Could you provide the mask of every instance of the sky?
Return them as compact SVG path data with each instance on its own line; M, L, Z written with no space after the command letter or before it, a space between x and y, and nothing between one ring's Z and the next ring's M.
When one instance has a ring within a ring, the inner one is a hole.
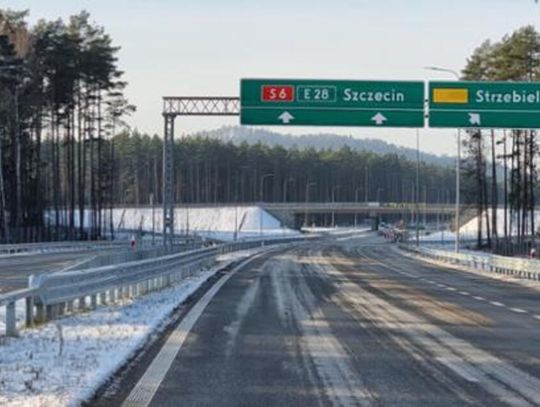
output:
M130 101L137 106L137 111L129 120L132 127L151 134L162 134L161 96L238 96L240 78L269 78L435 80L453 80L452 75L425 70L424 66L439 66L460 71L475 48L486 39L499 40L502 36L528 24L538 27L540 20L540 5L530 0L206 0L1 0L0 7L18 10L30 9L30 24L41 18L52 19L65 18L82 10L90 11L93 21L103 26L120 48L119 63L129 84L126 94ZM410 129L336 128L312 127L289 128L273 127L277 132L298 134L332 132L363 138L377 138L396 144L415 148L417 131ZM420 129L420 150L434 153L454 155L456 148L455 130ZM179 117L176 122L177 135L239 123L237 117L197 118Z

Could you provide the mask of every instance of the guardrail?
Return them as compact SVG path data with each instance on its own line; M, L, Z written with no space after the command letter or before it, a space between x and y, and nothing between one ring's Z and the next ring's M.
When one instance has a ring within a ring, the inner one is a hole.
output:
M120 299L137 297L151 291L169 286L185 278L203 266L213 262L218 255L231 252L280 243L304 241L302 237L231 243L150 259L84 270L78 270L40 274L29 278L29 288L0 295L0 307L5 307L5 336L17 336L16 303L25 300L24 315L25 326L30 327L67 314L94 309L100 304L114 303Z
M408 245L400 245L399 247L404 250L415 253L419 255L448 263L461 265L499 274L509 275L525 279L540 281L540 260L499 256L486 253L479 255L463 252L458 253L437 249L425 247L419 247Z
M148 244L135 249L128 247L122 250L106 250L103 254L99 254L83 261L67 267L60 271L82 270L118 264L155 258L172 254L189 251L202 248L203 246L202 242L188 244L184 245L165 246L159 245L152 246Z
M0 245L0 255L35 252L45 253L48 252L75 251L93 249L113 248L122 247L129 247L129 241L73 241L69 242L53 242L33 243L11 244L4 244Z

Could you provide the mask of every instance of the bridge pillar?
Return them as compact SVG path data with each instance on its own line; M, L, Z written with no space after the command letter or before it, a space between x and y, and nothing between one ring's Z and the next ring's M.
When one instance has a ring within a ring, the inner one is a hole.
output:
M376 215L370 215L370 219L371 229L373 231L377 231L379 230L380 216L379 214L374 214Z

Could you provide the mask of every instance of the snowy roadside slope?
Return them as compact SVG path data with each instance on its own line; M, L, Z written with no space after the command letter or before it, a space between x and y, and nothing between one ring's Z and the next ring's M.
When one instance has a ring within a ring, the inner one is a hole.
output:
M475 240L479 229L478 224L478 217L475 217L465 224L460 229L460 240ZM450 231L446 231L442 232L436 232L426 236L421 236L421 240L425 241L442 242L442 241L451 242L455 241L455 233ZM498 236L504 236L504 209L499 208L496 212ZM508 224L512 223L513 227L509 232L510 235L517 235L517 223L516 214L513 215L507 214L507 220ZM486 224L485 220L486 214L485 210L482 215L483 220L482 227L483 236L486 236ZM535 225L540 225L540 212L535 210ZM487 215L491 220L492 212L490 208L487 212ZM530 225L530 218L526 218L527 225Z
M207 237L228 240L232 240L234 230L238 227L240 237L260 236L261 216L262 220L263 234L267 236L276 235L289 235L298 234L298 232L282 226L280 221L269 213L257 206L217 206L201 208L175 208L175 231L180 232L195 232ZM152 208L114 208L113 213L113 223L116 228L132 230L138 230L140 226L145 231L152 231ZM157 232L162 231L162 218L160 210L156 208L154 221L154 227ZM91 214L87 211L85 215L85 224L89 224ZM79 216L76 216L76 224Z
M262 249L225 255L220 260L220 266L200 273L178 285L131 300L127 300L116 306L102 307L92 312L68 317L32 330L23 330L18 338L0 338L0 406L30 407L47 406L75 406L92 396L95 391L145 343L150 334L166 324L170 313L220 268L231 261L247 257Z

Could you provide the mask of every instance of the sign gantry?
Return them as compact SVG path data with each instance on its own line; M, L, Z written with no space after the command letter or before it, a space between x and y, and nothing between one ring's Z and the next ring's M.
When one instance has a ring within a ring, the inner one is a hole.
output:
M239 113L239 104L240 102L238 97L164 97L162 114L164 119L163 162L162 188L163 220L163 239L164 245L172 245L174 234L175 185L174 174L174 140L175 118L178 116L237 116Z
M240 123L244 125L269 125L292 126L304 125L319 126L408 127L423 128L426 114L431 128L540 128L540 83L520 82L430 82L427 111L425 107L425 83L421 81L367 81L269 79L242 79L240 89L240 97L163 97L164 132L163 155L163 234L165 244L171 243L174 232L174 123L177 116L240 116Z

